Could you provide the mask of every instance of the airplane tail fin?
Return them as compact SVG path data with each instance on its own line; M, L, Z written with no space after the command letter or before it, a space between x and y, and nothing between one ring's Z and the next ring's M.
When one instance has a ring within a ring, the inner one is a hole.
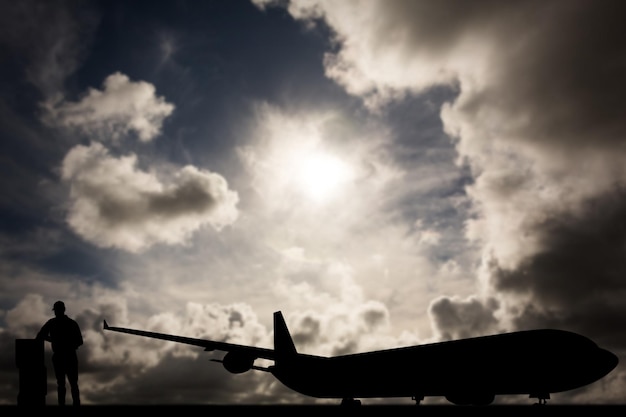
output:
M286 324L281 311L274 312L274 348L278 361L281 358L286 358L297 355L297 351L292 338Z

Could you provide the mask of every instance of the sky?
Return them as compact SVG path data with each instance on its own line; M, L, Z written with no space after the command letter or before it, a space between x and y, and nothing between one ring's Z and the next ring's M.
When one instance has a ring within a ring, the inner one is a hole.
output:
M267 373L252 371L235 376L210 359L223 356L191 346L102 331L103 324L272 348L272 312L282 310L299 352L328 356L538 328L557 328L581 333L621 357L620 365L600 381L577 390L553 394L549 404L626 404L626 30L623 25L626 3L620 0L476 1L381 0L71 1L0 0L0 289L0 404L15 404L20 385L14 355L15 339L33 338L51 314L54 301L64 300L67 315L79 322L85 342L78 350L82 404L327 404L289 390ZM363 399L363 403L412 404L411 398ZM48 361L48 403L56 403L53 370ZM496 397L496 403L533 403L527 396ZM442 398L427 398L424 403L440 403Z

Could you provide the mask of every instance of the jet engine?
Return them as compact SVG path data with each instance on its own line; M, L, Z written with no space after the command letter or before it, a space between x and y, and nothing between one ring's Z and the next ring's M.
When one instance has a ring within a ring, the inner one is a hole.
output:
M241 353L229 352L224 357L222 361L221 361L225 369L232 373L238 374L243 373L250 370L253 366L256 357L247 355Z

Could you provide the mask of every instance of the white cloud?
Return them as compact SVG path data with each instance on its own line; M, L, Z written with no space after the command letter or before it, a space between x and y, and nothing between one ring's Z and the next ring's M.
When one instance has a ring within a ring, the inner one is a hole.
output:
M148 142L160 134L164 119L172 113L175 106L156 94L155 86L145 81L132 81L124 74L117 72L110 75L104 80L102 90L90 88L84 96L77 102L63 101L49 101L43 104L48 111L45 120L48 124L71 128L75 128L89 135L102 139L118 140L132 132L143 142Z
M229 189L226 180L220 175L190 166L184 167L165 183L155 173L142 171L136 167L137 157L133 154L117 158L110 155L107 149L97 142L87 146L78 145L68 152L62 164L62 178L71 188L68 222L74 231L84 238L101 247L114 247L134 252L142 251L157 243L174 244L184 244L195 231L207 224L218 230L233 223L238 218L238 194Z
M51 311L51 305L45 304L42 296L37 294L28 293L11 309L7 311L4 319L7 324L7 329L18 334L23 334L25 329L38 329L52 316L43 314L44 311ZM30 336L34 337L36 333Z
M364 302L362 289L356 282L352 268L347 264L333 260L313 259L305 254L305 251L300 248L289 248L283 252L283 262L279 271L281 279L277 282L276 289L282 297L288 299L293 306L306 306L315 310L329 310L328 305L335 306L329 309L351 309Z

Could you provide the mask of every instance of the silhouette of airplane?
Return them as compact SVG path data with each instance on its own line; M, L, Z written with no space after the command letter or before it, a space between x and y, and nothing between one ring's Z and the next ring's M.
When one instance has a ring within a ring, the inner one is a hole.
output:
M104 321L104 330L126 333L203 347L205 351L219 350L227 353L220 361L227 371L238 374L252 369L269 372L288 388L307 396L330 399L341 399L341 405L361 405L359 398L388 398L411 397L418 406L425 396L442 396L455 405L490 405L497 395L527 395L538 400L536 404L545 405L551 394L571 390L593 383L610 373L618 364L618 358L610 351L603 349L586 337L572 332L552 329L529 330L376 351L327 357L298 353L281 312L273 313L274 324L274 349L270 349L110 326ZM255 360L260 358L275 362L269 367L254 366Z

